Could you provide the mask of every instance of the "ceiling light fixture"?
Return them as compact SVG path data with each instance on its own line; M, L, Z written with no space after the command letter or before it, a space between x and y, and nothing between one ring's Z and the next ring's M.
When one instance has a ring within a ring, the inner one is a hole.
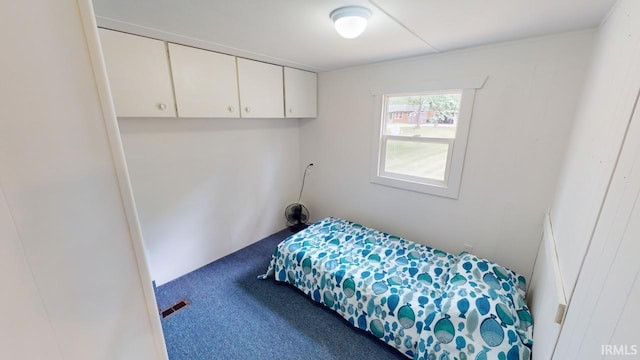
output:
M330 17L333 21L337 32L343 37L348 39L352 39L357 37L363 33L367 25L367 20L372 14L370 10L364 7L358 6L346 6L334 10L330 13Z

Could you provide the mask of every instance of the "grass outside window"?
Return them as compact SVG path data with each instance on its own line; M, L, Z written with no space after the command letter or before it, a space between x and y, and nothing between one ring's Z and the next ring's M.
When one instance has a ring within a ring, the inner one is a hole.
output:
M476 89L481 88L487 77L474 78L409 85L400 85L386 89L371 89L379 110L373 151L375 161L371 175L371 181L378 184L451 198L458 197L471 118ZM411 92L402 93L402 88Z

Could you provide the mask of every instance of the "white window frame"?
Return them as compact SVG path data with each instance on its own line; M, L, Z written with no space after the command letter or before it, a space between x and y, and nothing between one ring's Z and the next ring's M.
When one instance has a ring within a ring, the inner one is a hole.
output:
M374 97L375 109L374 136L372 154L372 168L370 180L372 183L454 199L458 198L463 169L469 130L472 116L476 90L482 88L488 77L483 77L438 81L408 85L389 86L382 88L374 88L370 90ZM445 93L462 91L459 113L456 126L456 134L455 139L419 137L407 137L384 134L386 98L396 96L404 96L416 94ZM449 147L445 176L443 181L401 174L385 172L386 143L390 140L432 143L448 143Z

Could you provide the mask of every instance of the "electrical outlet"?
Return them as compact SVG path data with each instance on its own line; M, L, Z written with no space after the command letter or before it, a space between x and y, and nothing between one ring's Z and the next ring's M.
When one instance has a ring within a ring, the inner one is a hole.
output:
M470 244L465 243L463 249L464 252L472 253L473 248L474 247Z

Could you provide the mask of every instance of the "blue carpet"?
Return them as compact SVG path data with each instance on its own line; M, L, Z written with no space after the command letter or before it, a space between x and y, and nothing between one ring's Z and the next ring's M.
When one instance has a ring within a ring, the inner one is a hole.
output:
M352 327L343 318L321 305L314 302L303 293L288 285L276 282L272 279L258 280L256 276L265 272L274 249L279 242L291 234L290 230L283 230L239 251L157 288L156 293L159 306L164 309L184 297L191 301L191 306L163 320L162 325L170 360L229 359L355 359L369 360L386 359L408 359L399 352L363 331Z

